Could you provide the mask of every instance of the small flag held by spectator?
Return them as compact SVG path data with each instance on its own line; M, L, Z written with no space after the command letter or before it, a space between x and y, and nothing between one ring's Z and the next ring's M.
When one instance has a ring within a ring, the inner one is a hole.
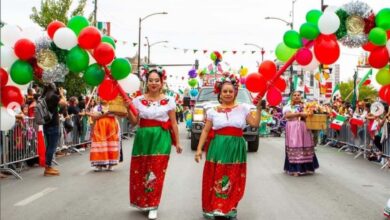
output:
M337 115L335 119L332 122L330 126L331 128L336 130L340 130L342 126L346 120L346 117L339 115Z

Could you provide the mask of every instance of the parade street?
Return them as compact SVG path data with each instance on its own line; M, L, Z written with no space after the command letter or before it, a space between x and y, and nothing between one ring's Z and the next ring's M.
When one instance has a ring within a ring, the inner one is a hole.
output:
M246 190L244 197L238 208L238 219L242 220L265 219L300 219L304 220L321 219L362 219L366 220L383 219L383 207L390 195L390 171L380 170L380 165L360 158L353 159L354 155L343 152L338 152L336 148L321 146L316 147L316 153L320 163L320 167L313 176L294 177L286 175L283 171L284 153L284 138L261 138L259 152L248 154L248 164ZM44 177L42 168L32 168L21 173L23 180L18 180L11 175L1 181L1 219L8 220L44 220L48 219L63 220L109 219L122 220L142 220L147 219L147 214L129 206L129 163L133 138L123 142L124 154L124 161L112 171L94 172L90 165L89 158L89 150L80 154L75 153L57 159L61 173L60 177ZM183 122L179 127L181 131L181 141L184 151L182 155L178 155L172 150L159 211L159 220L199 220L203 219L201 212L201 186L204 157L201 164L194 163L194 152L190 150L190 142L186 135Z

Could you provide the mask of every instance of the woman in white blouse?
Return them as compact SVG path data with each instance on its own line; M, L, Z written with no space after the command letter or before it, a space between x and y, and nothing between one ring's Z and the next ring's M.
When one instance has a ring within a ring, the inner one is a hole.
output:
M175 112L176 104L174 98L165 96L162 92L163 82L163 73L156 70L151 70L146 76L146 82L147 90L145 94L134 99L133 103L139 114L137 116L128 110L130 122L135 126L138 122L139 127L137 131L133 145L132 156L130 168L130 204L144 211L149 211L148 219L157 219L157 209L159 205L167 166L172 145L176 146L176 152L181 154L182 150L179 140L178 129Z
M202 207L204 216L213 218L217 216L223 217L231 219L236 219L237 213L237 207L239 202L243 196L245 190L246 174L246 144L243 135L243 130L247 124L253 127L258 127L260 119L261 109L258 105L254 115L250 114L250 106L246 104L237 104L235 101L238 91L238 80L232 76L228 76L215 84L215 87L220 105L208 110L206 122L200 138L195 157L195 161L198 162L202 159L202 148L204 147L206 152L206 160L204 168L202 186ZM208 138L208 143L205 142Z

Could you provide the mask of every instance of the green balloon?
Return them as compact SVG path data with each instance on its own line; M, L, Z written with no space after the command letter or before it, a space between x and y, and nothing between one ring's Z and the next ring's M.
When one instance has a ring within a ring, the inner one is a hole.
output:
M83 49L77 46L75 46L75 47L71 49L67 55L66 59L66 63L70 71L76 73L84 71L88 66L89 64L89 57L87 52Z
M126 78L130 73L132 71L132 67L130 63L127 59L121 58L116 58L111 65L111 73L114 79L119 80Z
M306 15L306 21L315 25L319 24L318 23L319 18L321 17L322 13L320 10L312 9L314 10L310 10Z
M302 47L303 45L302 39L301 38L299 34L299 33L294 30L290 30L286 32L285 33L283 39L285 44L289 47L291 48L298 49Z
M368 37L370 42L371 41L374 44L379 46L383 46L386 45L387 39L387 35L385 30L379 27L376 27L371 30Z
M390 8L382 8L377 14L375 18L375 22L377 27L380 27L386 30L389 30L390 28Z
M305 23L301 25L300 30L300 36L309 40L313 40L317 38L320 33L318 26L311 23Z
M376 80L379 84L384 85L382 86L389 85L390 83L390 72L388 68L383 68L381 69L380 69L376 75Z
M277 47L275 51L276 55L277 58L281 61L285 62L287 61L296 53L297 49L294 49L290 48L283 43L280 43Z
M197 80L195 79L190 79L188 82L189 86L191 87L195 87L197 84Z
M22 85L28 84L33 78L33 69L31 65L27 62L22 60L18 60L14 62L11 67L10 72L11 79L17 84Z
M216 61L217 57L215 53L213 51L210 55L210 59L214 61Z
M102 42L104 42L108 43L112 45L115 50L116 46L115 41L112 37L107 36L103 36L102 38Z
M88 85L92 86L96 86L100 84L104 79L105 75L105 73L103 69L99 64L96 63L89 66L83 75L83 78Z
M68 23L67 26L68 27L74 31L77 36L78 36L82 29L89 26L89 22L88 21L85 17L81 16L75 16L71 18Z

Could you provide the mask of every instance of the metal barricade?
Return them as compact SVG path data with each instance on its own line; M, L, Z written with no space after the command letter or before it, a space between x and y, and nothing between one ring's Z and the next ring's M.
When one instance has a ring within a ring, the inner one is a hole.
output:
M382 144L383 148L383 156L386 157L387 157L387 159L381 168L382 169L387 168L385 167L390 167L390 138L389 134L387 134L388 136L383 142ZM386 126L387 126L387 131L390 131L390 122L387 122L383 125Z
M38 157L37 150L37 137L38 127L35 123L34 118L25 117L22 119L18 119L15 124L14 128L8 131L1 132L1 150L0 171L4 171L12 173L15 176L20 179L23 178L16 172L16 168L15 164L19 163Z
M66 149L69 150L74 151L81 154L80 150L75 147L84 144L86 144L90 142L90 134L91 126L89 122L88 121L88 116L83 116L71 115L70 118L71 123L72 121L73 127L71 131L67 131L65 128L64 123L65 123L65 119L60 119L61 122L59 127L60 131L60 139L58 142L57 146L57 150L62 150Z

